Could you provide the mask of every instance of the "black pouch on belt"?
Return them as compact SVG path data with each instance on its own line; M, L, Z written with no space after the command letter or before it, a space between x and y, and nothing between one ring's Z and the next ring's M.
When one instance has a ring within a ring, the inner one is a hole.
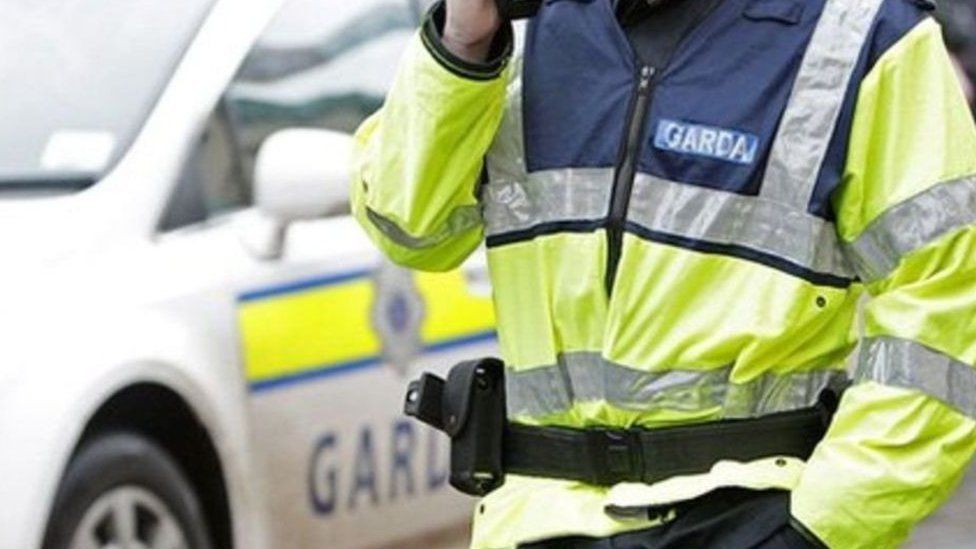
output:
M492 358L461 362L451 369L446 380L425 372L421 378L410 383L405 401L405 413L447 434L451 441L451 457L450 484L463 493L479 496L484 495L501 485L504 480L502 444L506 418L505 413L504 366L500 360Z

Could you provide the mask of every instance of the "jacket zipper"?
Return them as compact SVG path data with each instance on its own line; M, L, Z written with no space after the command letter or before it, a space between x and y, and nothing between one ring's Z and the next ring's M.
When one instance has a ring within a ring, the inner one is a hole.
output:
M653 79L656 73L655 67L644 65L639 68L635 92L628 118L628 122L619 160L615 172L607 225L607 237L608 247L605 286L608 297L611 295L620 258L627 211L636 171L637 161L644 135L645 123L647 117Z

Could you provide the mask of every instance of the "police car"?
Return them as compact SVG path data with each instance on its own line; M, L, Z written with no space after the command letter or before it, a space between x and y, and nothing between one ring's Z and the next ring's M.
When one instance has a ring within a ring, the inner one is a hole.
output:
M472 504L448 489L446 441L400 415L403 387L420 370L441 368L463 358L494 353L493 314L481 262L444 274L415 274L383 263L346 211L348 132L380 104L397 60L425 5L420 0L218 0L70 2L7 0L0 23L0 278L0 549L183 548L432 547L462 532ZM930 546L959 547L970 544L966 509L976 509L971 489L941 514L916 538ZM711 140L706 128L692 133L701 147Z
M494 350L493 316L483 265L476 261L450 274L417 274L383 263L347 211L349 131L380 105L399 56L425 6L409 0L251 0L240 2L218 0L65 2L12 0L0 20L0 216L0 335L0 549L189 548L432 546L463 529L472 505L447 487L447 441L400 414L407 378Z

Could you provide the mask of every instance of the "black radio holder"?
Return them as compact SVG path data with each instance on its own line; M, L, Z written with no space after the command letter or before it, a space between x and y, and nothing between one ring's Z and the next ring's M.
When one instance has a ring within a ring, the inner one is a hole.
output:
M409 384L405 405L405 413L447 434L451 441L451 457L450 484L461 492L471 495L483 496L504 483L503 456L503 436L505 428L504 364L493 357L459 363L453 367L445 380L426 372L417 380Z

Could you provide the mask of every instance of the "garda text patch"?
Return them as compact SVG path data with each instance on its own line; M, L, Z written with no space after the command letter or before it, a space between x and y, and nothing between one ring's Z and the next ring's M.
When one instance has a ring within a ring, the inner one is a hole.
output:
M740 164L752 164L756 157L758 146L758 137L752 134L721 128L688 123L662 118L658 123L653 143L656 148L679 153L697 155Z

